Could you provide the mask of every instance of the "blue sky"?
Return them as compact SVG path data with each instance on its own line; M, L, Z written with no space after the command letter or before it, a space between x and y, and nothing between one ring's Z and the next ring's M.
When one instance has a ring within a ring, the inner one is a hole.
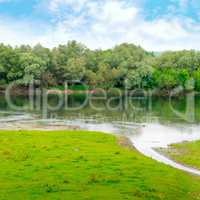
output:
M33 45L40 43L50 48L60 44L64 44L71 40L76 40L83 43L93 49L102 48L104 49L113 47L117 44L125 42L134 43L143 47L148 50L161 51L165 50L196 49L200 50L200 5L199 0L0 0L0 42L12 45L28 44Z

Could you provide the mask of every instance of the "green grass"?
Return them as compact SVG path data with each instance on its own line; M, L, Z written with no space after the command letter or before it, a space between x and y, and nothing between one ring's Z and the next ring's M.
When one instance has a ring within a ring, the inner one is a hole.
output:
M58 199L75 200L165 200L189 200L200 199L200 178L169 167L145 157L133 149L123 147L119 145L115 136L95 132L75 131L39 132L41 131L0 131L0 199L11 200L31 199L52 200Z
M193 142L185 142L177 144L174 144L170 145L168 149L161 149L161 153L162 151L163 153L176 161L180 162L181 163L195 168L200 169L200 141L197 141Z
M82 85L70 85L72 86L68 86L68 89L76 91L83 91L91 89L88 87L90 86ZM61 90L64 91L65 90L65 86L63 85L58 86L60 85L49 88L51 89Z

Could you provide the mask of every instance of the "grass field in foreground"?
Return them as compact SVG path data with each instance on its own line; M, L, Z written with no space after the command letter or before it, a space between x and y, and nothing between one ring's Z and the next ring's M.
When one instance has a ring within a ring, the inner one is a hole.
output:
M145 157L133 149L127 148L120 146L117 138L111 135L101 133L80 131L63 131L51 132L29 131L0 131L0 199L11 200L31 199L52 200L60 199L73 200L134 200L189 200L200 199L200 178L177 170L164 165Z
M185 165L196 168L200 170L200 141L196 141L192 142L185 142L177 144L173 144L168 147L170 148L165 149L161 149L161 152L168 156L174 160L179 162Z

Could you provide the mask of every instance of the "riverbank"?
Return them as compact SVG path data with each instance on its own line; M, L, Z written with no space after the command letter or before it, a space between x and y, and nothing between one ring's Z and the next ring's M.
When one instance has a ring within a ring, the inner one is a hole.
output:
M199 96L200 92L196 91L189 91L183 90L185 91L179 91L163 89L159 89L149 90L141 89L125 90L121 88L109 88L111 89L95 88L91 89L88 87L84 89L80 87L72 87L68 89L60 89L56 87L55 88L41 89L39 90L43 91L42 90L51 95L61 95L59 94L68 95L90 95L103 97L107 96L108 97L112 96L117 97L129 96L130 97L139 97L143 96L150 97L168 97L172 96L177 97L183 96L189 93L194 92L194 95ZM18 87L14 86L13 87L10 91L10 94L14 96L28 96L29 94L29 87L22 86ZM0 94L5 94L6 90L6 86L4 87L0 87Z
M142 200L150 199L155 200L159 199L194 200L199 199L200 195L200 178L180 171L164 165L142 155L132 148L126 140L114 136L96 132L75 131L0 131L0 160L1 158L0 173L1 182L0 185L0 199L70 199L74 200L93 199L97 200L106 199L112 199L121 200L125 199Z
M170 145L167 149L159 149L159 153L160 152L166 156L167 156L176 161L183 164L184 165L195 168L200 170L200 141L196 141L192 142L186 142L175 144Z

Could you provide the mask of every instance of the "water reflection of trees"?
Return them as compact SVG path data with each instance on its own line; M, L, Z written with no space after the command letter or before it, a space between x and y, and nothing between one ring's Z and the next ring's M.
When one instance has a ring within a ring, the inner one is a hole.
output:
M109 109L108 105L107 100L95 100L87 99L86 103L80 110L74 110L70 109L80 106L85 101L86 97L82 96L74 96L68 98L67 107L65 101L62 105L58 110L54 111L48 110L48 117L53 117L51 116L66 118L72 117L73 118L78 117L92 119L98 119L104 121L138 122L138 123L151 122L159 121L160 123L175 122L183 122L184 120L177 116L170 107L168 98L154 97L152 99L148 98L138 98L120 99L116 99L110 102L109 106L113 109ZM23 97L12 97L12 102L16 105L24 107L24 112L36 112L42 114L42 108L38 109L34 106L32 111L29 106L29 98ZM173 98L172 101L173 107L180 112L184 113L186 108L186 97L181 97L179 98ZM195 118L196 122L200 122L200 97L195 97ZM0 110L11 110L5 100L4 96L0 96ZM51 106L58 104L58 99L53 96L49 96L48 102ZM97 110L94 108L95 106L101 108ZM92 103L93 106L91 106L91 101Z

